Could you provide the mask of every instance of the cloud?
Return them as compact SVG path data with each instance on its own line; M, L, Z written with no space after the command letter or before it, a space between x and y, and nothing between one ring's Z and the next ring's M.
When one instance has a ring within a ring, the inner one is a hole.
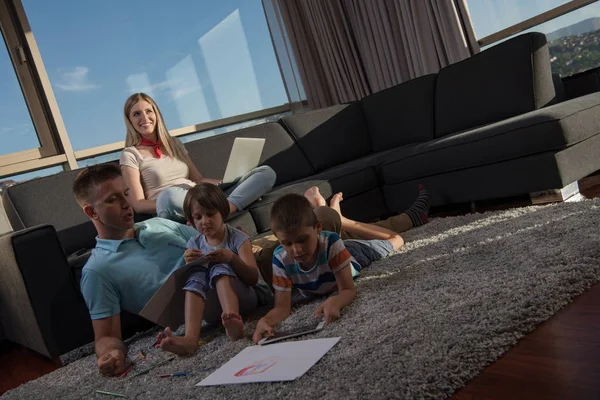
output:
M88 81L89 68L81 66L78 66L70 70L62 72L60 82L53 84L57 89L61 91L72 92L80 92L95 89L101 86Z
M169 96L173 100L178 99L190 93L198 91L202 89L198 82L186 82L185 80L178 78L180 79L169 79L152 84L146 83L138 86L136 85L131 85L127 93L143 92L148 94L152 97L157 97L163 95Z

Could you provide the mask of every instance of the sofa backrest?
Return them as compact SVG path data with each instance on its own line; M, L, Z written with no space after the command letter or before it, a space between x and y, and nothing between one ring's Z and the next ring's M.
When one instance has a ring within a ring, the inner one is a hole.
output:
M371 152L370 140L365 119L359 101L347 104L339 105L295 115L283 117L280 121L296 139L300 147L314 168L318 171L367 155Z
M499 44L469 58L443 68L438 74L435 92L435 128L437 137L498 121L541 108L555 102L555 94L552 77L550 59L545 35L538 33L527 33Z
M3 205L12 228L15 231L43 224L53 225L57 232L66 254L70 254L81 249L95 247L96 230L91 222L81 209L75 200L72 191L72 185L80 170L64 172L19 183L7 188L3 194Z
M277 174L276 186L298 179L303 178L315 173L314 169L298 145L286 130L277 123L267 123L218 135L190 142L185 145L192 160L202 175L210 178L221 179L224 175L235 137L266 138L265 145L261 156L260 164L270 166Z
M404 145L417 142L423 142L434 139L434 93L437 74L430 74L400 84L370 95L364 98L360 102L367 122L372 149L377 152Z

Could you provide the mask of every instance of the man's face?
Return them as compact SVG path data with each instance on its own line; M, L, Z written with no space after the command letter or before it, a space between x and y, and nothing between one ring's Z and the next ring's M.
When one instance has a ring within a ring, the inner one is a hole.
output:
M122 232L125 232L133 227L134 221L133 210L127 199L129 192L122 177L118 177L96 186L91 195L89 200L89 204L84 207L84 210L89 217L98 222L107 229L106 233L110 234Z

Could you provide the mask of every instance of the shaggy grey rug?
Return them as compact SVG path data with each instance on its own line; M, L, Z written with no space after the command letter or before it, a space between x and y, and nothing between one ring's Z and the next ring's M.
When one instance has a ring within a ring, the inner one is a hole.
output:
M219 329L204 334L219 336L200 348L194 357L176 359L145 375L134 377L134 373L167 358L167 354L151 348L154 338L151 334L136 339L130 346L130 355L142 347L148 355L127 378L103 378L97 373L95 356L87 356L54 372L6 393L5 398L59 398L63 399L100 398L94 391L98 389L120 393L138 399L171 398L248 399L269 398L446 398L504 353L522 337L600 279L600 200L539 207L532 207L434 220L429 224L404 234L408 244L396 255L376 263L364 271L357 282L358 298L344 311L341 319L312 338L342 336L339 343L302 377L295 382L205 387L193 386L250 344L249 339L230 343ZM312 314L318 302L298 306L286 323L286 327L303 324ZM190 370L190 376L177 378L158 378L155 374ZM251 332L256 320L247 322L247 331Z

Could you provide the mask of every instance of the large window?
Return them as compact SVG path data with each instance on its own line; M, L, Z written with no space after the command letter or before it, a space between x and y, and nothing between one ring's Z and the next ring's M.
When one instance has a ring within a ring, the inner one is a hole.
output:
M0 155L4 155L12 153L40 147L40 143L35 130L19 84L10 58L3 39L0 45L0 120L2 123L0 126L0 142L3 144L0 147Z
M568 0L466 0L476 37L480 39L487 36L559 6L571 2Z
M543 32L547 37L552 65L552 71L564 77L593 68L600 66L600 2L595 2L519 33L532 32ZM516 0L467 0L470 14L476 35L479 39L553 8L570 2L559 0L520 1ZM514 36L512 35L490 45L495 45Z
M142 91L152 96L160 106L168 128L175 129L282 105L288 102L260 0L197 1L193 0L165 2L161 0L94 2L74 0L55 2L43 0L22 0L25 11L36 40L70 140L75 151L124 140L125 130L122 113L123 102L131 93Z

